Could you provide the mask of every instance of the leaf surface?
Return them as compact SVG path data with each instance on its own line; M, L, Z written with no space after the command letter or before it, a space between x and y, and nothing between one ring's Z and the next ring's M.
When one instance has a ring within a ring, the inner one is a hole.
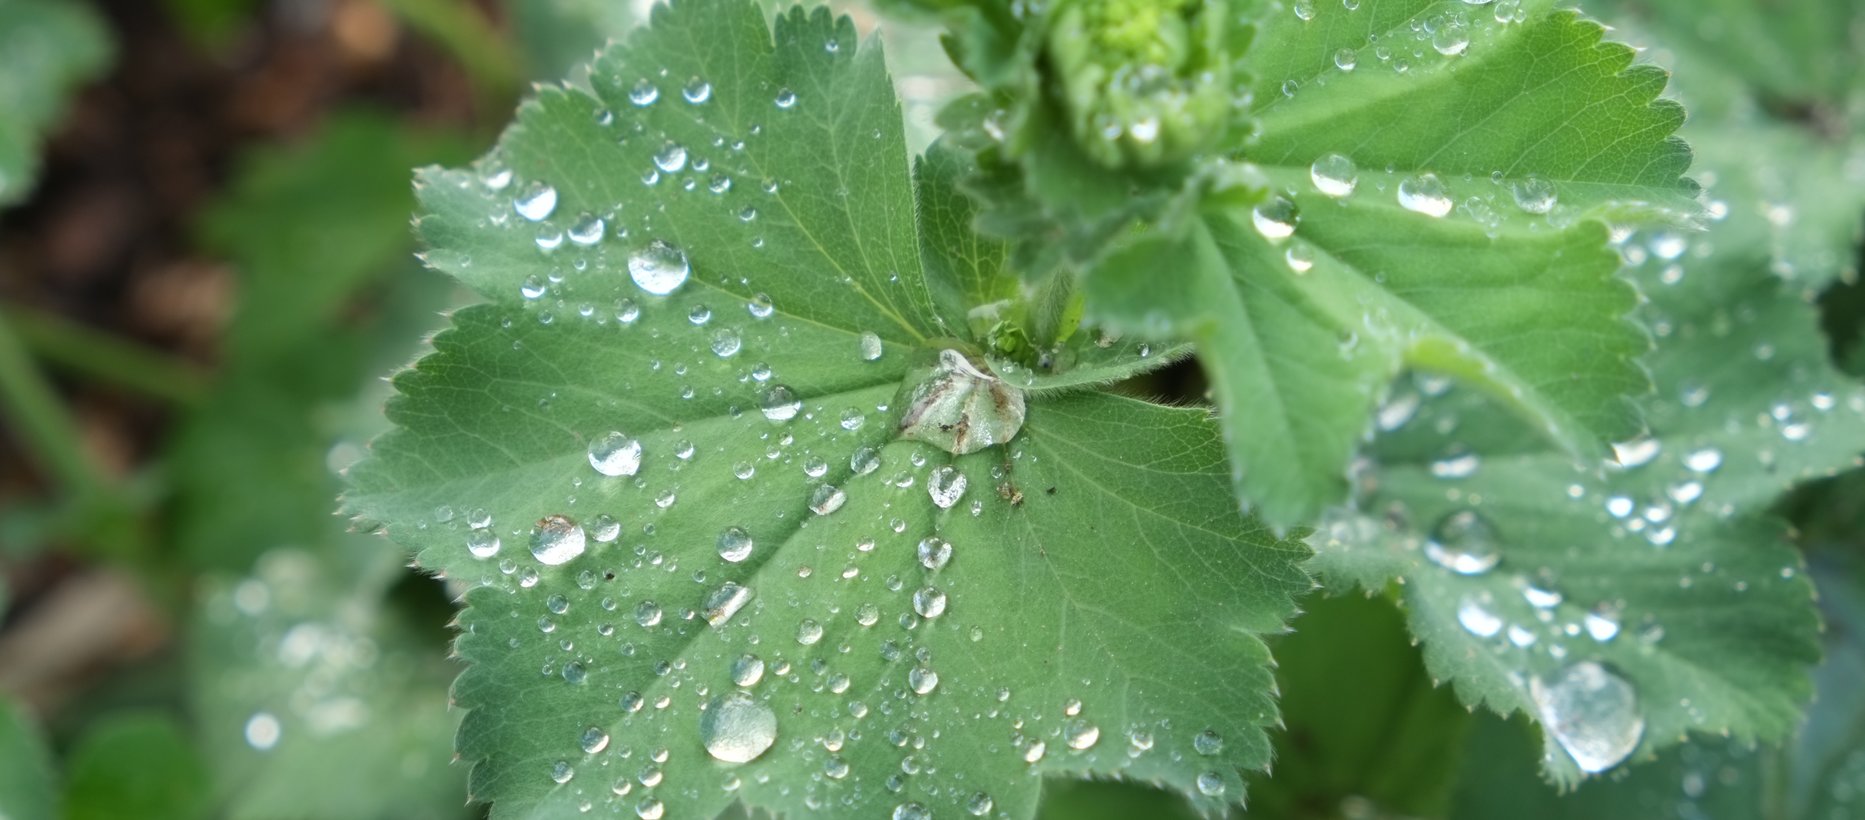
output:
M1162 783L1212 808L1242 799L1241 771L1266 766L1275 711L1263 633L1277 631L1309 583L1297 567L1307 551L1234 512L1216 430L1203 410L1165 407L1088 390L1172 357L1078 334L1074 370L1030 374L1028 419L1012 441L962 457L896 437L903 403L938 348L977 349L966 315L995 285L1000 247L952 244L962 203L929 186L938 160L921 165L918 215L898 115L878 50L857 45L849 22L792 10L770 31L750 3L702 0L657 9L651 26L599 58L588 94L545 90L478 169L422 174L427 259L489 300L456 313L427 358L398 377L388 416L398 425L352 473L348 510L419 552L421 564L470 587L457 652L472 664L454 686L474 795L501 817L567 817L587 805L600 816L711 816L736 801L797 816L1034 814L1043 776L1122 776ZM646 253L688 272L672 289L637 277ZM604 218L602 241L559 244L587 215ZM557 202L540 221L521 213L546 184Z
M1223 414L1241 498L1280 525L1307 521L1347 491L1346 469L1390 380L1406 367L1450 375L1491 394L1541 436L1576 456L1598 454L1602 441L1632 435L1639 421L1628 399L1649 385L1635 361L1648 343L1627 317L1635 295L1613 275L1617 265L1600 218L1682 217L1695 212L1694 187L1681 177L1690 154L1671 134L1682 120L1681 107L1658 99L1663 72L1631 65L1631 49L1601 41L1600 26L1547 3L1507 4L1507 11L1455 1L1367 4L1302 4L1309 18L1279 9L1264 24L1250 57L1261 137L1243 152L1271 184L1270 198L1252 210L1207 204L1180 236L1152 235L1104 261L1087 275L1089 315L1116 326L1194 338Z

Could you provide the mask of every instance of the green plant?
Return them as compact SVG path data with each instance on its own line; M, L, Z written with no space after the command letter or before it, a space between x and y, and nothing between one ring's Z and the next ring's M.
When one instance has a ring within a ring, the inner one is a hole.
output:
M420 174L427 260L487 300L457 313L429 356L395 379L394 431L352 473L347 509L416 551L422 565L468 587L458 650L470 666L455 688L476 797L525 816L595 805L657 817L715 813L734 801L790 812L1029 814L1042 775L1123 776L1171 786L1210 811L1242 796L1241 772L1266 766L1275 711L1261 634L1282 631L1311 567L1325 584L1398 593L1432 670L1466 701L1542 724L1546 775L1565 786L1700 732L1777 741L1794 727L1818 652L1811 584L1765 507L1791 483L1851 466L1865 439L1865 395L1831 369L1807 307L1767 279L1682 272L1683 254L1742 265L1682 232L1695 222L1750 223L1751 202L1700 204L1664 76L1577 14L1536 3L1242 4L1069 2L1038 9L979 1L910 5L949 23L948 52L982 90L945 108L946 135L910 166L880 56L826 12L779 14L774 36L750 4L696 0L670 7L591 66L588 90L541 90L494 152L470 169ZM1179 358L1190 344L1208 377L1218 419L1105 391Z
M1865 796L1865 604L1857 545L1865 418L1857 280L1865 207L1865 12L1847 0L1595 0L1574 11L1547 0L886 0L888 56L866 8L780 8L750 0L674 0L584 60L630 10L581 0L511 5L516 51L489 20L426 1L382 5L444 46L492 100L526 67L565 78L534 90L490 152L467 164L421 168L411 204L399 169L466 153L378 115L347 113L298 148L257 153L199 225L200 243L243 273L218 379L137 376L133 349L64 354L60 327L21 313L0 354L32 349L176 404L179 430L139 493L93 473L22 355L0 357L0 392L49 444L33 449L82 502L51 517L101 559L137 568L185 621L177 712L110 710L44 742L28 717L1 711L2 815L198 817L457 817L460 790L494 817L1076 817L1845 818ZM405 356L441 283L404 260L409 205L421 261L467 291L385 397L353 384ZM427 621L437 586L401 571L408 556L457 599L454 682ZM203 33L241 24L241 3L190 2Z

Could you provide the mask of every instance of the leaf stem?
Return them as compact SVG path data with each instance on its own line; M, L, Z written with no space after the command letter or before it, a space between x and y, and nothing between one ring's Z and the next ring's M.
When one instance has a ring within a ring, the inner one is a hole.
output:
M6 316L0 314L0 410L14 425L15 437L53 478L75 497L90 497L108 485L107 479L84 450L80 433L52 388L38 371Z
M0 319L10 325L20 344L42 359L80 373L178 405L187 406L198 404L207 388L208 376L197 366L65 319L16 306L0 306Z

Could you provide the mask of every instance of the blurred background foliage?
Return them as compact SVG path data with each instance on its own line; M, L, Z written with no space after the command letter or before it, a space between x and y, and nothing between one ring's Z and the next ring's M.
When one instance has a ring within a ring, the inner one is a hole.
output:
M458 715L448 710L450 589L406 569L406 556L331 515L338 476L382 425L383 374L408 361L458 296L412 256L410 168L466 160L490 141L529 82L575 77L577 65L648 12L641 0L0 0L0 270L0 818L439 818L477 816L450 750ZM1694 743L1560 797L1540 780L1531 727L1465 711L1424 669L1389 596L1317 598L1276 648L1284 719L1274 771L1251 783L1249 815L1276 818L1865 818L1865 504L1865 479L1855 473L1800 490L1782 505L1808 551L1829 628L1817 703L1799 738L1782 749ZM1768 0L1598 2L1599 11L1678 49L1653 56L1677 67L1697 119L1689 136L1712 165L1760 169L1731 183L1839 203L1792 236L1732 233L1728 245L1785 247L1772 257L1846 272L1837 286L1812 292L1844 367L1865 374L1865 295L1856 284L1860 207L1835 170L1865 160L1865 60L1841 57L1865 14L1822 21L1817 2L1796 13ZM931 31L906 21L886 31L913 148L930 143L937 106L963 89ZM1178 798L1131 783L1054 783L1044 799L1043 820L1193 816ZM1180 368L1137 390L1198 395L1196 370ZM846 4L864 30L876 23L864 5ZM1758 146L1780 162L1743 165ZM1750 48L1747 20L1769 33Z

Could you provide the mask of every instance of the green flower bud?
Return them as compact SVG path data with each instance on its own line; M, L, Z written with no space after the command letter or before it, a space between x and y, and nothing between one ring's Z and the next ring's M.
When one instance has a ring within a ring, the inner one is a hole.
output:
M1059 0L1046 36L1047 71L1075 137L1093 161L1110 168L1158 166L1180 160L1207 148L1222 134L1230 119L1232 54L1226 0Z

